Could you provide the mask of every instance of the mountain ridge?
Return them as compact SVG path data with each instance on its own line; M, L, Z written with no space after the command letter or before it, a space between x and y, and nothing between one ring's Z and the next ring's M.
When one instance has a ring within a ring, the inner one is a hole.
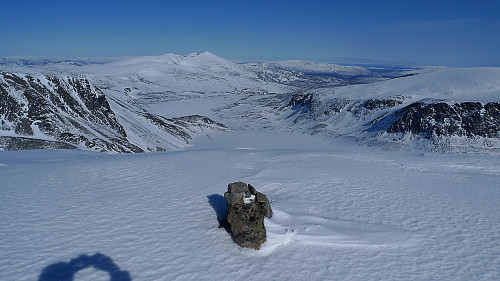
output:
M79 148L115 153L157 151L187 147L193 137L213 134L228 130L269 130L296 131L308 134L319 134L329 137L344 137L353 138L363 145L375 145L385 147L414 147L413 143L419 143L420 148L443 151L497 151L500 147L495 131L500 121L495 110L500 99L500 68L431 68L408 70L387 69L388 77L375 74L362 84L358 75L346 78L307 74L268 63L237 64L208 52L183 55L168 54L155 56L125 58L101 64L70 65L49 64L43 67L23 67L18 65L3 67L0 77L1 130L0 135L4 140L3 149L9 149L7 138L13 143L26 143L26 138L55 142L53 146L60 146L59 142ZM429 130L415 127L417 123L423 124L433 132L452 132L429 137ZM308 67L317 67L322 72L333 64L310 63ZM468 127L467 122L490 129L476 130ZM288 61L289 65L302 65L303 61ZM466 113L453 113L464 108L471 109ZM351 70L368 71L370 70L352 66ZM471 121L461 122L470 115L475 116ZM405 109L411 108L416 112L411 115Z

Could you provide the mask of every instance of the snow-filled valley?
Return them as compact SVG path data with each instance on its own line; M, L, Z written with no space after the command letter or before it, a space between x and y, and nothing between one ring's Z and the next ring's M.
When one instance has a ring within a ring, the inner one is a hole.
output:
M78 61L0 61L0 280L241 280L500 280L500 157L500 68L452 68L376 69L297 61L238 64L208 53ZM267 240L260 250L240 249L223 228L217 228L226 206L223 196L228 184L239 180L251 184L269 197L275 216L265 221Z
M171 54L148 57L128 57L100 63L86 61L43 63L25 66L13 63L0 66L0 150L11 150L45 148L73 148L111 153L130 153L175 150L190 146L193 139L230 130L267 130L302 133L335 138L355 139L360 145L381 147L391 150L412 150L496 154L500 154L500 68L369 68L297 61L238 64L206 52L182 56Z
M498 280L500 276L500 219L499 198L500 160L495 156L406 152L395 153L359 147L350 143L309 136L258 132L229 132L209 140L201 140L190 149L149 154L111 155L71 150L8 151L0 153L0 173L3 177L0 198L0 280L47 280L42 273L58 264L63 265L83 255L93 256L98 253L108 257L121 272L127 272L132 280L381 280ZM275 215L265 222L269 238L261 250L244 249L234 244L226 231L218 227L218 218L225 203L221 199L229 183L240 180L251 183L270 198ZM109 280L109 274L96 264L92 267L73 269L76 280Z

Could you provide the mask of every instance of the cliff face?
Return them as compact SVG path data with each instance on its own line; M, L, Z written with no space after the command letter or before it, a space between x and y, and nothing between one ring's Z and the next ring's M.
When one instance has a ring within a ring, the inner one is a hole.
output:
M450 151L454 150L468 152L491 151L500 149L500 103L496 102L483 103L466 101L462 102L447 102L442 100L426 99L415 102L408 102L403 96L381 99L360 99L332 98L322 100L311 95L293 95L285 108L292 111L286 118L292 120L294 125L311 134L326 134L337 137L347 136L356 138L359 142L371 145L393 147L403 147L413 142L419 147L435 151Z
M395 121L386 131L392 133L410 132L414 134L419 134L426 138L445 136L456 136L492 138L500 138L500 103L495 102L491 102L484 105L478 102L464 102L451 104L442 102L430 103L419 102L413 103L394 113Z
M103 93L86 79L65 77L18 75L4 72L0 74L0 102L1 106L0 113L3 131L10 131L14 133L4 137L3 142L8 148L23 149L44 148L48 146L61 147L56 143L65 143L67 147L74 147L83 146L100 151L133 152L142 152L142 149L128 142L126 132L120 124ZM22 142L15 138L25 138Z
M156 146L144 145L130 140L127 131L122 124L119 116L113 109L104 93L85 78L42 75L19 75L11 73L0 72L0 148L7 149L74 148L94 150L113 153L133 153L150 151L164 150L176 145L165 141L158 141ZM190 139L193 131L190 127L210 129L225 129L224 125L202 116L192 116L170 119L148 113L138 108L128 105L121 107L116 103L121 111L126 111L129 120L133 120L134 126L129 127L137 127L136 131L141 129L144 137L151 139L156 138L143 127L152 127L164 135L163 139L173 138L185 143ZM133 128L128 132L136 133Z

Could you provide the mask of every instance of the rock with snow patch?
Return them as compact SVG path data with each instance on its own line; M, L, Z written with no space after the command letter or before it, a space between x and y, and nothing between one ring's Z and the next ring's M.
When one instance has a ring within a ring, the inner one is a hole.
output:
M297 109L302 107L309 106L312 104L313 100L313 95L311 94L294 94L288 104L288 106L291 106L292 108Z
M241 182L236 182L228 185L228 191L224 194L227 204L227 218L221 223L228 231L232 233L234 240L239 246L257 249L260 249L262 243L266 242L266 230L264 224L264 217L272 217L272 211L267 196L259 192L251 185Z

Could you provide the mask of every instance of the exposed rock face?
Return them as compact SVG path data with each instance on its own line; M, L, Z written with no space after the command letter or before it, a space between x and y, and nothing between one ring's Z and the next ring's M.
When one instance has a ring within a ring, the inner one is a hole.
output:
M263 194L259 192L251 185L241 182L236 182L228 185L228 191L223 195L227 202L227 217L223 224L232 234L235 242L242 247L260 249L262 243L266 242L266 230L264 224L264 217L272 217L272 210L270 206L268 198Z
M403 101L396 99L368 99L363 105L363 107L369 110L381 110L383 109L395 107L403 103L401 102Z
M297 94L293 95L289 103L288 102L288 106L291 106L293 110L297 109L302 108L304 112L308 112L307 111L310 107L313 101L313 95L311 94Z
M4 148L7 150L19 150L42 149L77 149L77 147L67 143L54 141L50 141L30 138L18 137L12 137L0 136L0 148Z
M409 105L400 110L395 113L396 121L386 131L390 133L409 132L422 135L426 138L430 138L442 136L456 136L494 138L500 138L500 103L492 102L484 105L478 102L466 102L451 104L442 102L426 104L428 103L418 102Z
M224 125L203 116L197 115L169 118L149 113L135 104L107 97L102 90L83 77L76 78L59 75L52 76L42 74L34 75L0 72L0 150L15 150L53 148L57 149L66 148L95 150L110 153L138 153L148 151L162 151L172 147L178 147L192 139L192 135L200 132L227 129Z
M432 151L453 151L497 153L500 149L500 102L487 103L466 101L461 102L432 99L424 99L410 104L405 96L396 95L388 98L363 99L331 98L318 95L311 97L301 94L292 96L291 100L283 101L283 108L291 113L285 118L290 120L298 129L310 134L321 134L337 137L347 136L356 138L359 143L391 149L395 148L416 147Z
M129 142L125 130L121 125L101 90L94 86L85 78L58 77L45 75L34 76L28 75L18 75L10 73L0 72L0 109L1 131L13 131L18 136L3 137L0 144L3 149L64 148L77 148L78 145L105 152L111 151L118 152L145 152L140 148ZM43 135L54 140L49 141L36 138ZM39 132L35 137L35 130Z

